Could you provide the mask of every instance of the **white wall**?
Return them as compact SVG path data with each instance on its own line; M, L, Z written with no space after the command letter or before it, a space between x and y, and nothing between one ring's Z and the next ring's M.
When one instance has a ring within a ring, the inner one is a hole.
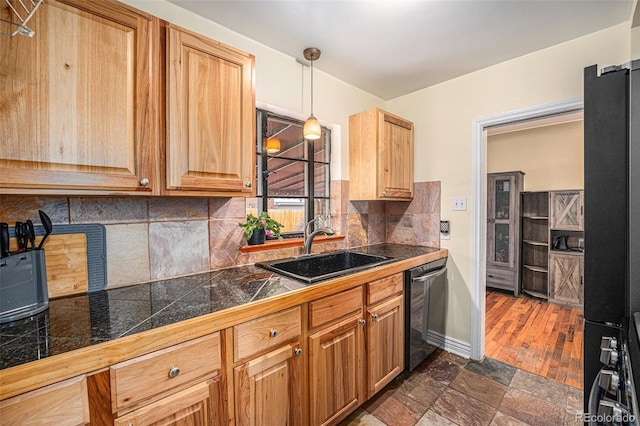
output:
M415 181L441 180L441 218L450 221L452 239L441 241L442 247L449 249L449 290L447 335L465 342L470 342L472 257L472 123L475 119L523 108L582 96L584 67L594 64L604 65L624 63L629 60L630 46L630 24L626 23L571 41L524 56L388 101L388 109L413 121L415 125ZM465 196L468 201L467 211L451 211L451 199L455 196Z
M519 170L524 172L524 191L562 190L567 189L584 189L584 163L583 120L570 122L493 135L487 137L487 162L486 173L492 173Z
M310 94L309 67L303 66L293 58L230 30L216 23L201 17L163 0L121 0L122 2L154 15L166 21L196 32L252 54L256 57L256 98L262 105L267 104L307 117L310 112ZM332 151L331 179L348 179L348 116L373 107L385 107L385 101L318 70L314 66L314 113L323 125L330 125L340 133L335 135ZM322 61L322 56L315 65Z

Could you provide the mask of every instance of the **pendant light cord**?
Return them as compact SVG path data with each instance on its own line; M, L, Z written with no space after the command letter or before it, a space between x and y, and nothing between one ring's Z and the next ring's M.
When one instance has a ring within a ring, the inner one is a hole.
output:
M311 62L311 114L313 117L313 94L314 90L313 79L313 64L314 60L313 59L309 62Z

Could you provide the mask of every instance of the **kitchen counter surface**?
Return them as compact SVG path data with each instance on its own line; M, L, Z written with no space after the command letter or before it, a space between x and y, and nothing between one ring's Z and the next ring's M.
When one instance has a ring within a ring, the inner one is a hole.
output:
M394 273L447 255L447 251L433 248L390 244L382 244L350 249L351 250L394 257L395 262L348 276L351 280L340 277L311 285L307 285L251 265L230 268L184 277L117 288L80 295L50 300L49 309L33 317L0 326L0 380L4 386L13 374L3 375L44 361L57 355L95 348L108 347L110 342L130 341L139 343L141 353L145 353L140 336L158 337L157 329L167 326L176 326L176 336L186 329L180 325L191 320L196 333L205 333L205 328L226 327L234 313L240 314L243 306L261 302L281 296L303 294L310 297L316 293L321 295L324 288L336 283L341 289L359 284L370 278L372 271L384 269ZM301 296L290 302L283 298L282 309L288 304L299 303L305 299ZM236 315L239 321L247 320L249 316ZM210 319L206 323L197 319Z

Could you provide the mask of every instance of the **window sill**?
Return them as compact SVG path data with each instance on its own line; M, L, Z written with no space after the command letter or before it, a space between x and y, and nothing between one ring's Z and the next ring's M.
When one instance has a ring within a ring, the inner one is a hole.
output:
M291 239L277 240L271 240L267 241L263 244L257 245L246 245L240 247L240 251L244 253L249 253L295 247L304 247L304 240L301 238L289 238ZM314 243L331 242L339 241L344 239L345 235L338 235L328 236L322 235L314 238Z

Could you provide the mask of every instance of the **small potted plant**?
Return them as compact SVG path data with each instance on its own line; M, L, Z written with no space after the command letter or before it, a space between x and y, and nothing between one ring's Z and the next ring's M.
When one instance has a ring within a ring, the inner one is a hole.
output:
M246 223L239 223L240 227L244 228L243 235L247 240L249 245L263 244L266 237L275 237L281 240L283 239L280 234L280 230L284 225L276 221L269 216L267 212L263 212L257 217L252 214L247 214L246 219Z

